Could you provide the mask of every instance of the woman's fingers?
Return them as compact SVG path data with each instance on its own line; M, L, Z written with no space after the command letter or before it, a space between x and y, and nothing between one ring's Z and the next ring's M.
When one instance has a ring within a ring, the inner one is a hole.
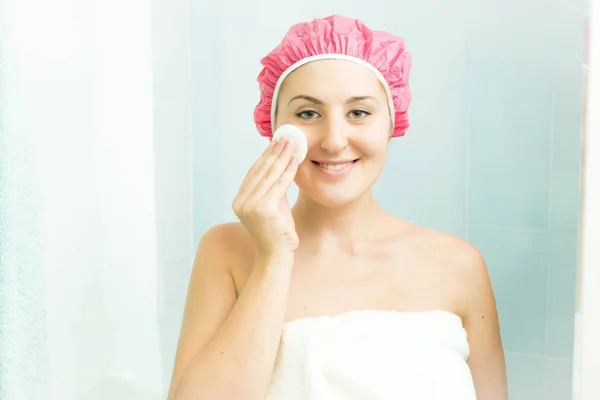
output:
M294 142L286 141L281 152L275 160L269 166L265 163L262 168L262 170L258 174L262 176L262 179L258 180L253 191L251 193L249 198L256 200L262 199L272 187L279 180L286 171L289 164L294 154Z
M283 150L283 144L274 140L270 144L260 157L256 161L248 171L243 181L236 197L240 199L246 199L256 186L259 181L261 180L265 170L276 160Z
M279 141L273 141L249 170L234 200L233 205L234 210L238 209L244 205L258 201L263 197L276 182L278 182L284 173L290 173L288 168L293 155L294 143L284 138ZM288 188L294 178L292 177L290 182L287 174L285 182L289 181ZM293 174L295 177L295 170Z
M280 199L284 197L295 178L297 172L298 164L296 157L292 156L286 168L279 178L271 187L267 192L264 197L267 197L276 199Z

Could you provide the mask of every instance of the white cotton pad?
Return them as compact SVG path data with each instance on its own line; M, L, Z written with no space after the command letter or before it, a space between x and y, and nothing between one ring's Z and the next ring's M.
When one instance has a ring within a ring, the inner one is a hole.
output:
M283 137L287 138L295 143L295 156L299 165L306 157L308 145L306 137L301 129L291 124L287 124L279 127L275 132L273 136L273 140L277 140Z

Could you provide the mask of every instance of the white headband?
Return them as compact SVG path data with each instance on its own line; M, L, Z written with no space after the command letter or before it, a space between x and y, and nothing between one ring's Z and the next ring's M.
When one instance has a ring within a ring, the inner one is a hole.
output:
M273 130L278 96L282 83L289 74L298 68L310 62L326 59L336 59L354 62L365 67L375 74L383 85L386 93L391 118L392 126L395 126L395 112L391 94L388 83L378 69L371 64L359 58L341 54L319 54L302 59L286 69L279 78L275 87L272 99L271 110L271 126Z

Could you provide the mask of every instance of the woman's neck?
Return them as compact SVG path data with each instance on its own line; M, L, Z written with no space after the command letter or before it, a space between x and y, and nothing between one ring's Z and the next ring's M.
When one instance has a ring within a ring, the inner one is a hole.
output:
M370 191L358 199L342 207L329 207L315 202L300 192L298 200L292 210L296 225L296 230L302 243L319 248L325 246L350 245L370 238L377 232L379 224L388 214L380 208Z

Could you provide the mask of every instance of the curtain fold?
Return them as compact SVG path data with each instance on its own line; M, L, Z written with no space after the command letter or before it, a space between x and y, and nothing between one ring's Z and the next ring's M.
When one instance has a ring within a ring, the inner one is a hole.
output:
M11 37L11 32L7 32L6 16L3 12L0 17L0 400L20 400L47 399L49 395L49 377L43 271L40 260L40 249L38 239L38 222L36 208L36 182L32 146L32 136L21 113L25 108L18 95L19 78L16 74L15 54L5 40Z

